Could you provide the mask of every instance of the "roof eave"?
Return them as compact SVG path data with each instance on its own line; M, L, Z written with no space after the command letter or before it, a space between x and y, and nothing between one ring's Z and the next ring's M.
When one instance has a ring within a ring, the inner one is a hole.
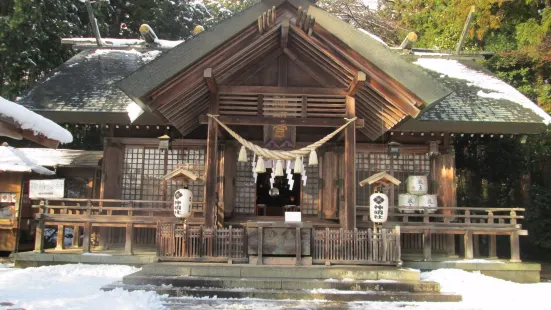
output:
M316 19L316 23L331 33L345 44L369 61L420 99L425 107L429 106L452 92L414 65L408 62L399 55L394 53L389 49L352 25L336 17L325 11L314 6L310 6L308 12L313 17Z
M278 7L286 2L294 6L299 6L308 7L312 3L306 0L264 0L222 22L216 26L203 32L189 40L177 46L139 69L117 83L117 86L140 105L144 105L143 97L157 87L176 74L184 70L208 54L213 50L242 31L249 27L257 21L258 16L275 6Z

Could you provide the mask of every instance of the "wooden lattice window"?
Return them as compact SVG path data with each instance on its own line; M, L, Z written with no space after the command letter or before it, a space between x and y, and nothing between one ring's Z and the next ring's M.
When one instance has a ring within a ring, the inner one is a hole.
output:
M304 162L306 174L307 179L306 186L302 186L301 210L302 214L309 215L317 215L318 213L320 200L319 199L319 166L308 166L308 159L304 157ZM301 180L301 186L304 182Z
M237 163L235 182L235 193L234 198L235 204L234 209L234 213L239 214L247 214L252 215L254 212L256 201L256 185L254 182L252 163L253 156L251 152L247 152L248 160L246 163Z
M200 177L204 175L205 148L183 148L170 150L166 151L155 148L137 147L126 147L123 170L122 187L121 199L136 200L171 200L173 192L177 189L183 187L183 184L172 180L168 182L166 188L163 187L162 177L177 167L177 165L185 165L187 169L195 173ZM188 184L194 196L194 201L203 201L204 191L203 181L199 179Z
M356 155L356 186L356 201L357 205L369 205L369 197L373 192L373 188L368 185L360 187L358 182L380 171L385 171L391 174L402 182L399 186L393 189L391 195L395 206L398 202L398 194L406 192L406 180L411 175L426 175L430 174L430 158L425 154L401 154L399 158L395 159L391 159L386 153L379 153L357 152Z

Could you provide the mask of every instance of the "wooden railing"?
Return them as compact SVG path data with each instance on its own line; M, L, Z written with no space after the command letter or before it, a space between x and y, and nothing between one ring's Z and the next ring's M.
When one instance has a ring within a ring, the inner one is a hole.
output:
M234 228L230 226L227 228L206 228L202 226L193 228L188 225L178 224L168 224L159 222L157 227L157 255L160 261L188 261L211 262L227 262L231 261L240 262L248 262L248 258L246 252L246 236L244 228Z
M125 200L107 199L66 199L40 200L35 201L32 207L40 210L34 217L38 222L36 230L35 252L44 252L44 232L45 226L58 226L58 235L56 249L63 249L63 234L65 226L71 226L74 230L73 247L77 247L79 243L80 230L82 227L83 233L82 246L83 252L90 252L92 231L92 227L116 227L125 228L125 254L133 254L134 233L136 228L157 228L157 223L160 219L168 223L179 221L173 214L172 201ZM199 225L203 223L201 216L202 210L193 210L189 223ZM194 205L202 205L202 202L193 202Z
M362 230L357 229L353 230L334 229L316 230L314 236L313 261L316 264L354 264L377 265L401 265L400 234L400 226L393 229L382 228L376 231L372 229Z
M389 221L383 226L388 227L400 226L402 234L409 234L403 241L412 242L403 247L408 249L420 246L425 260L430 260L434 248L432 236L436 234L449 236L438 236L437 241L445 252L450 255L455 254L455 242L454 235L459 235L463 238L464 257L472 260L475 252L480 253L479 249L473 249L474 245L480 245L480 236L488 236L488 257L496 258L496 235L510 235L511 251L511 261L516 262L520 261L520 253L519 236L528 234L518 222L525 218L518 213L525 211L521 208L482 208L460 207L443 207L435 208L434 213L430 213L428 209L422 209L422 212L412 213L400 213L398 207L389 207ZM356 223L358 227L368 227L373 224L368 221L369 215L369 206L357 206L357 216L363 218ZM442 246L444 238L446 246ZM420 237L413 237L416 233Z

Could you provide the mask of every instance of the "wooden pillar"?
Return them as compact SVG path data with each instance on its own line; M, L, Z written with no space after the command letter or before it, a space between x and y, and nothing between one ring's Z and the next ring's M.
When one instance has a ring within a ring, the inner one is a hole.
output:
M217 198L217 188L218 146L218 124L211 118L209 118L208 123L207 146L207 153L205 173L206 174L205 183L205 199L204 204L205 210L205 227L213 227L215 224L215 217ZM212 114L218 114L218 94L211 93L210 112Z
M468 230L464 235L464 258L467 259L473 259L473 232L470 230Z
M301 264L301 257L302 253L301 244L301 229L300 227L296 227L295 249L296 251L296 261L295 265L298 266L302 265Z
M65 230L63 225L58 225L56 242L56 246L55 250L63 250L64 248L64 232Z
M39 220L37 224L36 230L35 241L35 247L34 252L39 253L43 253L44 251L44 232L45 224L43 220Z
M90 253L91 245L91 237L92 227L91 222L86 222L84 223L83 236L83 243L82 247L83 249L83 253Z
M121 199L122 175L124 160L124 146L117 143L113 143L108 136L104 141L104 154L102 168L100 195L100 199ZM107 237L111 228L105 227L99 227L98 245L98 249L107 250ZM110 136L114 135L114 125L110 125L110 130L109 134ZM103 202L101 206L107 206ZM86 233L84 237L86 239Z
M133 223L127 223L126 226L125 233L126 237L125 244L125 254L128 255L133 255L133 244L134 230Z
M455 157L451 154L441 154L433 158L433 164L432 179L435 183L437 188L435 190L437 195L439 207L456 207L456 196L455 173ZM443 210L443 214L451 214L452 210Z
M72 247L75 248L79 247L80 241L80 226L76 225L73 228L73 234L72 243Z
M355 148L356 144L355 133L355 128L354 124L351 124L344 129L345 133L345 142L344 165L345 172L344 173L344 195L345 199L344 206L344 217L341 222L341 226L346 230L353 230L356 226L356 214L355 210L356 198L355 164L355 158L356 152ZM346 117L351 118L355 117L355 98L348 96L346 98Z
M424 261L430 261L431 259L431 254L432 256L431 249L432 243L431 238L431 234L430 230L426 229L423 234L423 253Z
M521 262L520 255L520 250L519 233L518 231L514 231L510 236L511 257L510 261L513 262Z
M258 254L257 265L261 265L263 264L262 259L263 261L263 226L258 226L258 235L257 242L258 242L257 246Z

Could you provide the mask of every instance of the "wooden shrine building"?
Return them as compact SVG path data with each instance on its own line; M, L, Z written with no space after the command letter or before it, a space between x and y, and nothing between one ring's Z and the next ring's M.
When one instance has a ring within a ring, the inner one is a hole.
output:
M265 0L155 57L143 57L153 49L133 52L121 48L85 50L61 68L70 74L53 76L22 99L23 103L61 123L72 123L63 116L73 112L81 126L101 127L104 149L100 199L38 202L40 226L78 225L83 228L85 252L94 247L89 235L96 230L101 237L98 246L111 247L124 244L126 253L132 254L135 246L156 245L158 256L170 260L203 257L233 257L236 262L262 253L246 251L246 244L262 243L262 232L267 222L283 222L285 210L298 210L309 233L308 252L316 263L397 262L411 254L430 260L433 253L470 258L481 253L478 249L481 238L489 238L487 256L496 257L496 235L510 236L512 261L519 261L519 236L527 233L520 225L522 209L498 209L491 206L457 206L455 187L454 137L466 135L485 135L500 139L518 139L521 135L542 133L551 118L537 106L510 86L494 77L475 62L479 55L420 55L413 50L389 48L372 35L356 28L304 0ZM116 94L102 102L90 100L72 104L69 88L60 90L65 99L46 102L36 95L50 83L97 71L75 71L87 62L96 61L115 61L114 70L99 73L113 76L100 82ZM283 176L275 176L277 161L265 160L265 173L254 172L259 158L248 149L245 162L240 161L241 143L220 124L225 125L245 140L272 151L289 151L302 148L316 142L354 118L353 122L316 150L317 165L311 165L309 155L303 157L304 171L294 174L294 160L283 161ZM401 182L387 189L391 204L388 221L379 232L372 231L373 223L369 222L369 198L374 189L358 182L383 171ZM400 213L397 208L400 194L406 194L408 176L427 176L429 194L437 195L437 212ZM185 229L172 214L173 192L182 186L181 182L162 178L181 164L199 177L187 185L193 193L194 213ZM200 250L171 248L177 235L204 241ZM374 254L371 247L362 252L358 240L388 240L384 254ZM127 105L139 110L137 121L132 123L124 117ZM170 136L169 146L159 147L158 136ZM211 240L225 240L231 243L229 250L220 248L221 242ZM350 249L341 253L332 247L342 248L349 241ZM43 242L37 238L36 251L43 251ZM116 56L125 54L137 59L133 62ZM243 240L253 230L255 239Z

